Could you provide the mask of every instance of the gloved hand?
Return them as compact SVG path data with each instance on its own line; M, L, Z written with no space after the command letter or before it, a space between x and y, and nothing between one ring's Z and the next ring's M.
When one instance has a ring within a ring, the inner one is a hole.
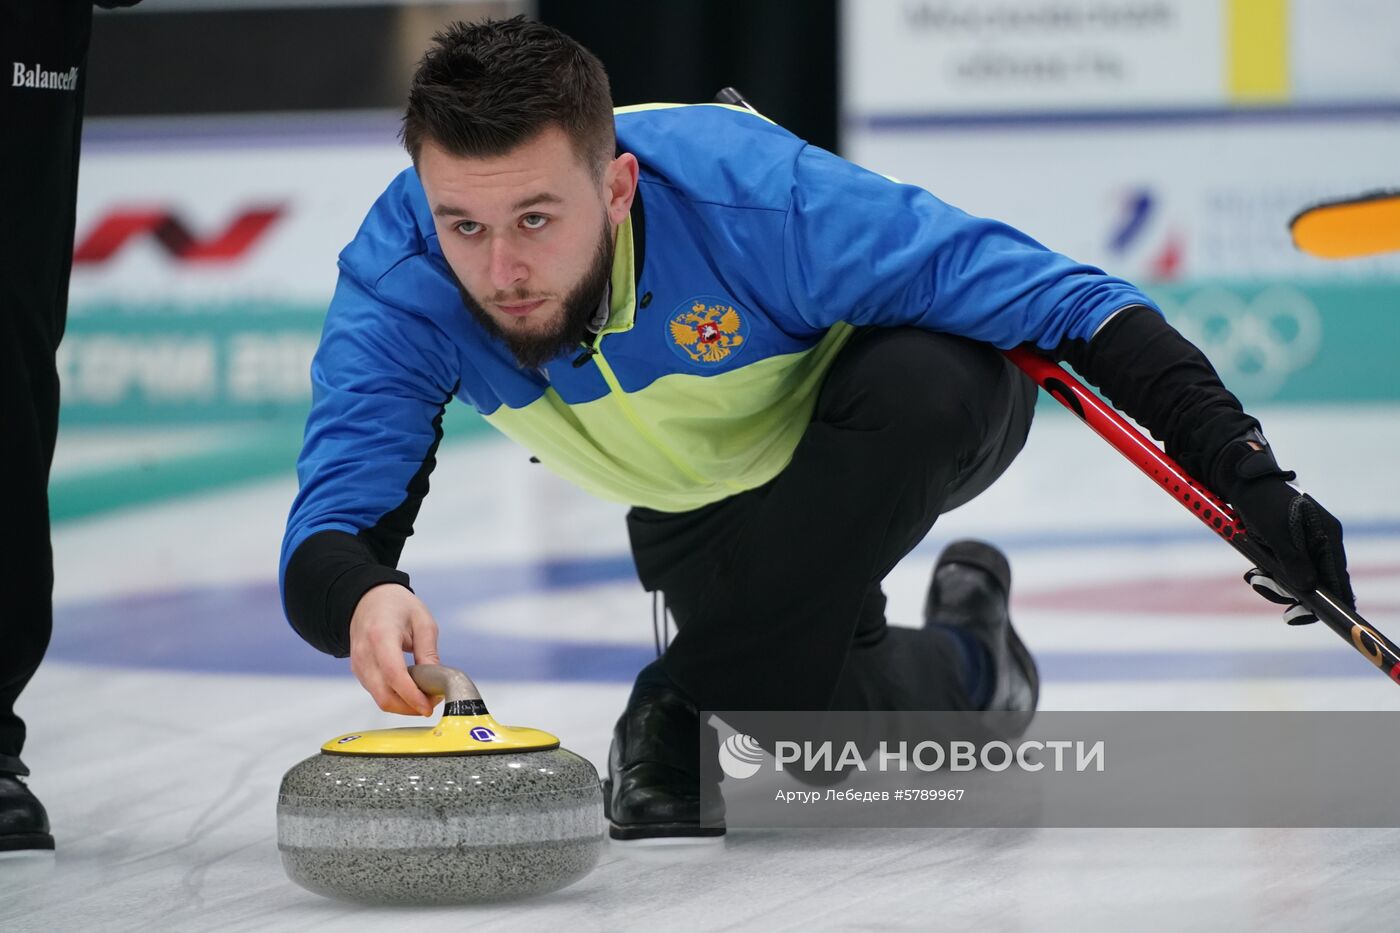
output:
M1355 599L1348 574L1341 523L1310 496L1289 485L1297 474L1280 469L1262 436L1256 431L1227 445L1217 459L1213 475L1215 483L1233 507L1250 540L1263 547L1276 559L1277 577L1258 567L1246 572L1244 580L1267 600L1285 606L1284 617L1290 625L1300 625L1318 621L1314 615L1296 601L1289 591L1300 592L1322 587L1354 609Z

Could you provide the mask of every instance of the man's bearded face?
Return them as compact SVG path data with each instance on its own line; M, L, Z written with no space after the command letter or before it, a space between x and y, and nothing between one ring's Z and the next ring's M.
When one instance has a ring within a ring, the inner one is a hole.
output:
M442 251L462 287L464 302L474 317L491 334L505 343L522 367L535 368L577 347L587 335L589 322L598 311L609 281L614 250L614 226L625 213L608 186L618 168L608 166L602 179L579 159L564 130L550 126L503 156L467 157L453 155L427 140L418 156L417 170L429 200Z

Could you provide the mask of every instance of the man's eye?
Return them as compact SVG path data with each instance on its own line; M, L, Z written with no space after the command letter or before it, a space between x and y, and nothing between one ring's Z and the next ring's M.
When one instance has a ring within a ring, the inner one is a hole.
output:
M477 222L471 221L464 221L457 224L456 228L458 232L469 237L479 232L480 226Z
M522 225L531 230L537 230L542 228L548 222L548 218L540 214L530 214L524 216L521 221Z

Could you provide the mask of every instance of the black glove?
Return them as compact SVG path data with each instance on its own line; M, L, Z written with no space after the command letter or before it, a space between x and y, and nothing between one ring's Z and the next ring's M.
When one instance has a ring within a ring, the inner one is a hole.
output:
M1253 432L1228 444L1216 459L1212 480L1234 509L1250 540L1267 550L1275 560L1277 575L1255 567L1244 578L1262 597L1286 607L1284 620L1293 625L1315 622L1317 618L1294 599L1292 594L1322 587L1354 609L1355 599L1347 570L1341 523L1315 500L1289 484L1297 475L1280 468L1260 433Z

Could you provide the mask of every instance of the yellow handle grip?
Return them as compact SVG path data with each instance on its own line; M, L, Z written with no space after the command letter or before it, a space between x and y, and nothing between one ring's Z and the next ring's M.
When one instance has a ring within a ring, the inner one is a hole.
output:
M1400 250L1400 190L1373 192L1354 198L1322 203L1302 211L1291 220L1290 228L1295 245L1304 252L1322 258L1353 258Z

